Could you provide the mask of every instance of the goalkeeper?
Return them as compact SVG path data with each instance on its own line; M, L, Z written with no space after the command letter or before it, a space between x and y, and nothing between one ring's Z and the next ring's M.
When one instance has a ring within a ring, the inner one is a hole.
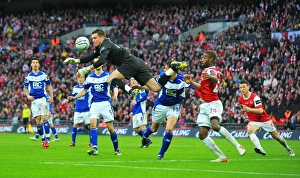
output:
M78 70L77 75L84 76L92 70L108 62L119 67L111 73L106 82L128 92L133 99L137 94L134 89L129 86L124 84L121 79L125 78L128 80L132 77L136 79L142 86L145 85L151 90L155 92L159 92L164 85L168 82L173 73L178 71L178 69L184 68L188 66L188 63L182 62L173 61L169 70L165 72L165 74L159 78L157 82L153 77L148 68L143 60L130 54L128 50L115 44L108 38L106 36L105 32L101 29L97 29L93 31L91 36L94 47L95 45L95 50L90 54L84 57L79 59L72 58L68 58L62 63L67 64L72 64L87 63L91 61L95 58L99 57L99 59L90 66L82 68Z

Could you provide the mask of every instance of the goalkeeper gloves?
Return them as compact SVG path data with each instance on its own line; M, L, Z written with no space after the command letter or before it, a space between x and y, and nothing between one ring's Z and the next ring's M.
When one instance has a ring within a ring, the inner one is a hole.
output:
M64 60L63 63L64 64L79 64L80 62L80 60L78 59L72 58L68 58Z
M91 68L89 67L86 67L79 69L77 73L77 77L85 77L85 75L89 73L91 70Z

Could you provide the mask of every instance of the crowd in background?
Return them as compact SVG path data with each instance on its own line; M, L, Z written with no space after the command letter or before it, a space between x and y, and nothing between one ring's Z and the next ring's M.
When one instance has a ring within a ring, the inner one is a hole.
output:
M64 43L59 41L59 36L82 27L88 23L111 24L116 26L106 33L114 42L128 48L131 53L143 59L146 63L156 78L163 69L165 62L169 60L188 61L191 66L179 72L186 74L192 74L195 81L199 82L202 69L200 62L203 51L210 49L216 50L218 57L217 65L225 76L225 80L220 87L220 98L224 106L223 122L234 123L247 123L247 116L240 112L237 99L240 95L238 88L239 81L244 78L250 81L252 90L260 96L268 113L273 114L282 110L287 110L299 103L300 87L300 54L298 37L283 36L279 41L271 37L271 32L283 32L299 30L300 26L299 18L300 6L299 1L293 0L284 1L278 0L268 0L237 3L219 3L203 5L192 4L161 6L154 4L150 6L135 4L127 7L120 4L112 8L69 9L46 11L33 11L29 13L17 13L1 14L0 21L1 40L0 45L0 119L21 118L22 104L29 103L23 93L23 86L24 76L31 71L30 60L34 55L42 60L40 70L44 71L50 76L54 90L54 114L55 120L63 122L72 122L74 103L62 104L62 100L71 94L72 88L77 82L75 73L82 65L63 65L62 61L68 56L79 57L86 54L75 49L74 44L75 36ZM182 34L187 31L204 23L208 19L240 20L238 24L228 28L220 37L204 39ZM182 108L180 123L193 123L196 119L199 112L199 99L194 95L194 91L189 89ZM116 121L123 122L130 122L130 97L124 92L120 90L118 103L114 103ZM148 118L151 119L151 110L157 94L148 90ZM293 124L300 124L300 112L294 112L289 118L289 122ZM107 65L106 70L112 70L114 66Z

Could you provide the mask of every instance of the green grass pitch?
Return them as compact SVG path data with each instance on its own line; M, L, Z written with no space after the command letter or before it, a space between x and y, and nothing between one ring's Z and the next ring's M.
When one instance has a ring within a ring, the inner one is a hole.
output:
M60 178L76 177L140 178L153 178L162 177L167 178L171 177L188 178L200 177L215 178L213 177L231 178L240 177L244 178L273 177L300 177L300 140L287 140L288 144L292 147L295 152L296 156L290 157L282 146L276 140L261 140L261 143L267 153L266 156L259 155L254 152L252 142L248 139L237 139L248 150L244 156L240 156L234 147L225 139L214 139L216 143L229 159L229 163L210 163L209 161L217 158L211 151L207 149L199 139L193 138L174 137L168 151L167 151L163 160L156 160L161 144L162 137L151 137L154 143L148 148L139 148L141 141L140 137L128 136L119 136L119 145L122 155L117 157L113 151L113 147L109 136L99 136L98 140L99 146L99 156L91 156L87 154L88 146L88 135L77 135L77 142L75 147L70 147L71 135L60 135L60 141L51 143L48 149L41 149L41 141L33 141L29 139L30 134L9 134L5 133L0 135L0 148L1 156L0 177L18 178L25 177L50 177Z

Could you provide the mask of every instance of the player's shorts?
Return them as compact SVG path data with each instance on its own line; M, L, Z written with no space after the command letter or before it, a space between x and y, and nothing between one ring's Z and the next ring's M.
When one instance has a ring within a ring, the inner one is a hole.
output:
M247 124L250 125L254 125L258 126L258 127L263 129L267 132L271 132L276 131L276 128L271 120L270 121L264 122L257 122L251 121Z
M28 125L29 121L29 118L23 118L23 125Z
M74 115L74 123L84 123L86 125L90 124L90 112L88 111L84 112L75 112Z
M152 121L156 123L161 123L170 117L173 116L177 118L179 117L180 113L181 106L180 104L177 104L170 106L156 105L152 110Z
M216 100L218 101L213 101L208 103L204 102L205 103L200 104L200 113L198 114L197 121L198 126L208 127L211 128L211 125L210 118L214 117L218 117L220 123L222 120L222 118L223 106L220 100Z
M134 56L130 56L121 64L123 65L118 66L117 70L123 75L125 76L125 78L129 80L132 77L136 79L139 84L143 86L144 85L152 78L153 78L152 74L150 72L149 68L148 68L143 60L139 58Z
M47 104L46 99L45 97L41 97L43 98L35 99L32 101L31 100L31 105L32 117L42 116L44 115L48 115L48 102Z
M91 104L90 111L90 119L95 118L99 120L100 116L102 116L104 120L104 122L107 122L114 121L114 111L112 107L110 102L108 101L104 101L102 102L94 102Z
M132 119L133 128L137 128L143 125L147 125L147 117L146 113L140 113L133 115L133 121Z

